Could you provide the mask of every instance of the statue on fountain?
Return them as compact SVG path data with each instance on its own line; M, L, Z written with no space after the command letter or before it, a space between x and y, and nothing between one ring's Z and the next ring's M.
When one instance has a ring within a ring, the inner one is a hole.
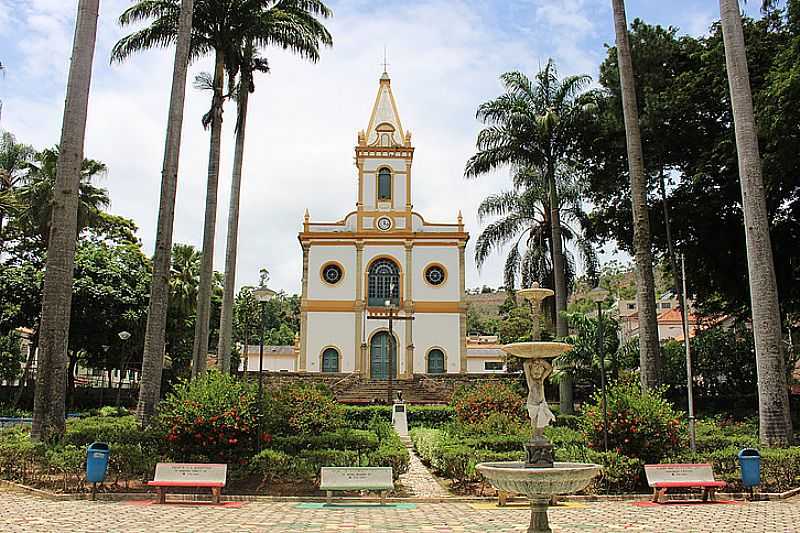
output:
M544 384L544 380L552 374L553 368L551 364L547 361L542 359L529 359L524 362L524 370L529 391L526 404L531 423L534 441L540 441L544 439L543 434L544 430L551 422L555 421L555 417L548 405L545 397Z

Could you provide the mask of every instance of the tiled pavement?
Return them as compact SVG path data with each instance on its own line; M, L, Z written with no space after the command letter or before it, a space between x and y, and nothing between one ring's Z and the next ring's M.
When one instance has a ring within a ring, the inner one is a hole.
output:
M11 533L57 532L62 533L116 532L198 532L211 533L234 532L418 532L454 533L463 532L523 532L527 530L528 512L525 508L480 510L468 503L446 503L416 504L413 509L383 509L372 506L367 508L310 509L295 502L249 502L238 508L180 505L133 505L129 503L77 501L52 501L21 493L3 492L0 496L0 531ZM686 533L703 532L726 533L800 533L800 501L733 504L638 507L628 502L589 503L572 507L550 509L551 524L555 532L641 532Z

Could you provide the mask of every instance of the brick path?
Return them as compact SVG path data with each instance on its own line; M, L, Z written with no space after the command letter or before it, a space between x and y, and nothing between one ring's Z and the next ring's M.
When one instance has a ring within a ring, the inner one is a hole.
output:
M299 531L329 533L435 532L440 533L518 533L527 530L528 509L476 509L475 505L467 503L416 504L415 509L365 508L316 509L300 508L296 502L250 502L237 509L187 505L143 506L128 503L76 501L50 501L26 494L3 492L0 496L0 531L10 533L55 533L136 532L151 533L172 532L237 533L254 532L282 533ZM763 502L729 505L637 507L628 502L590 503L551 509L551 524L556 533L602 532L725 533L800 533L800 501L787 502Z
M450 495L439 483L421 461L413 448L409 448L410 457L409 472L400 476L400 481L408 496L431 498L448 498Z

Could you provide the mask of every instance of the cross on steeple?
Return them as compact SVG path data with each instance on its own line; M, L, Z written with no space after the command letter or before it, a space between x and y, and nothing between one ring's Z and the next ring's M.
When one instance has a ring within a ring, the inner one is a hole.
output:
M389 67L388 59L387 48L388 47L384 46L384 59L382 64L383 66L383 72L386 73L388 72L388 65Z

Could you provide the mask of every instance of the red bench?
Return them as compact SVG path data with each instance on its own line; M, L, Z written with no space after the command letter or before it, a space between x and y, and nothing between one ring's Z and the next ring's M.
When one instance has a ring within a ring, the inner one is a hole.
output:
M155 471L154 480L148 482L148 486L155 487L158 495L157 503L162 504L166 503L166 490L170 488L211 488L213 503L220 504L221 490L226 485L227 464L215 464L165 463L157 463Z
M726 487L725 481L715 481L712 464L657 464L644 466L648 484L653 490L653 503L661 503L665 498L669 488L699 488L703 489L702 502L714 501L714 494L717 489Z

